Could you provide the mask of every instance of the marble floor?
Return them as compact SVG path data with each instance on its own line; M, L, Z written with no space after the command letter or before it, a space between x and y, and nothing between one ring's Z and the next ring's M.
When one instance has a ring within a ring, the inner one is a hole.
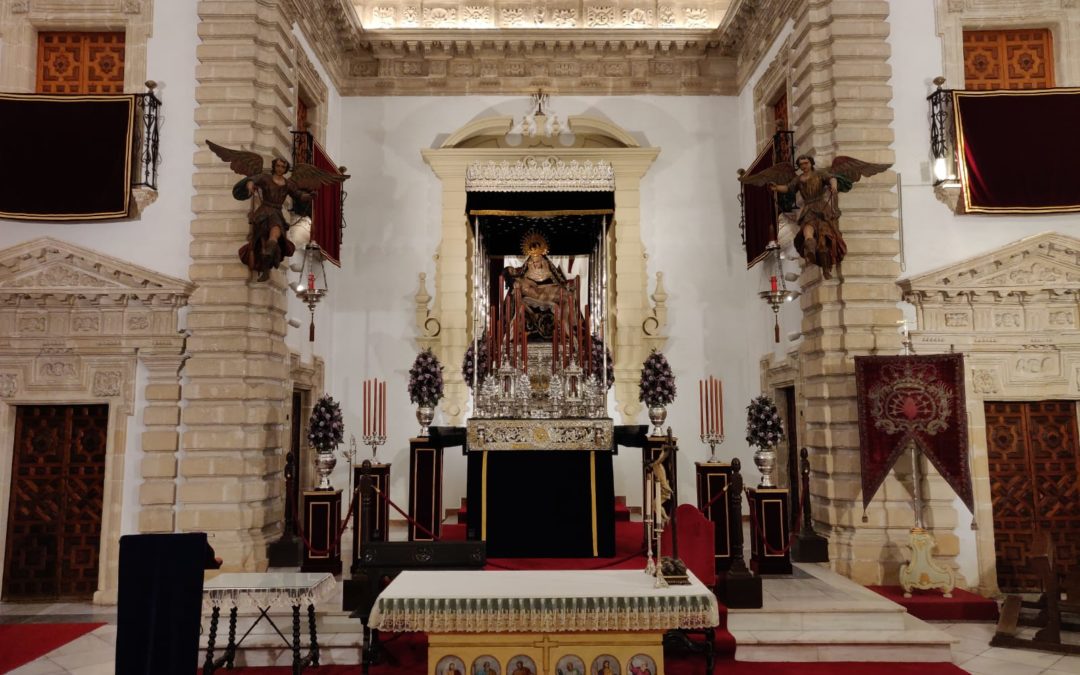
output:
M114 672L115 618L115 607L101 607L84 604L24 604L0 603L0 623L28 623L105 622L103 626L11 672L15 675L108 675ZM1036 651L995 648L988 645L994 630L993 623L937 623L933 625L957 639L952 648L953 661L966 671L979 675L1080 675L1080 656L1066 656Z

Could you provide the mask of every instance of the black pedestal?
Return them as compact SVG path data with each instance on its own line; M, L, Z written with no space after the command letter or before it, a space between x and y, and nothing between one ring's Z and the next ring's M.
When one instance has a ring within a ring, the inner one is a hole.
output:
M829 562L828 539L813 533L806 534L802 533L794 538L791 548L791 559L796 562L808 563L815 562Z
M305 548L301 568L301 572L328 572L336 575L341 573L340 540L338 535L340 528L342 490L308 490L302 494L303 512L303 524L310 548Z
M714 532L714 551L715 571L718 578L731 567L732 559L732 540L729 525L731 521L731 511L727 492L731 481L732 468L730 464L718 462L696 462L697 506L713 524Z
M279 539L268 546L268 563L270 567L297 567L301 564L303 553L303 544L301 539L289 531Z
M408 541L429 541L441 537L443 448L428 437L418 437L410 439L409 514Z
M759 488L748 488L747 493L751 523L751 570L756 574L792 574L792 568L788 548L789 531L788 526L789 490L782 488Z

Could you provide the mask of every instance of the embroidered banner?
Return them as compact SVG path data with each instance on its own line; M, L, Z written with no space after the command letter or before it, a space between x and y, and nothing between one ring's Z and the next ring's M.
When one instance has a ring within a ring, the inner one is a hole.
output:
M135 95L76 95L0 94L0 117L10 131L5 140L4 161L0 163L0 218L23 220L97 220L122 218L128 216L135 126Z
M940 355L872 356L855 357L863 498L864 508L868 505L900 455L914 445L925 455L972 512L974 507L969 465L963 358L961 353Z
M1080 135L1071 131L1080 117L1080 89L1052 89L1004 91L953 91L953 99L959 166L965 209L969 212L1000 213L1051 213L1080 211L1080 194L1076 180L1076 159L1080 152Z

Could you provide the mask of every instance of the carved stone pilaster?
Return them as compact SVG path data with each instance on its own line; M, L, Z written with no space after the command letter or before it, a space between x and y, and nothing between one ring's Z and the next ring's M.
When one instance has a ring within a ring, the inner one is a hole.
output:
M651 297L653 304L651 312L644 320L642 326L643 337L648 353L653 350L662 351L666 345L667 339L666 331L667 327L667 310L666 301L668 297L663 282L663 272L657 272L655 288Z
M441 329L441 325L437 317L433 316L429 306L432 298L426 287L426 273L422 272L419 275L419 287L415 297L415 320L418 331L417 344L419 350L432 349L437 345Z

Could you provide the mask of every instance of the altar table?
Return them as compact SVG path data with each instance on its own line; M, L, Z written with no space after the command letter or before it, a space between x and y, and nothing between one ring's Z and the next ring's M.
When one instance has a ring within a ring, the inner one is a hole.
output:
M671 629L708 630L720 624L718 606L714 594L691 574L690 585L655 588L655 579L640 570L605 570L597 571L404 571L380 594L371 613L370 626L380 631L403 632L421 631L429 633L428 675L447 675L452 672L473 673L487 661L499 664L495 671L508 674L526 670L536 675L554 675L572 662L584 672L597 672L606 660L614 671L628 675L632 667L647 668L656 675L663 675L662 637Z
M314 606L329 595L335 584L334 577L328 573L279 573L223 573L203 583L204 608L209 608L211 616L206 657L203 668L203 675L210 675L221 666L233 668L236 649L256 625L265 618L293 652L292 673L298 675L306 665L319 666L319 657ZM214 650L221 606L229 607L229 633L224 655L215 660ZM284 636L270 617L268 612L280 608L292 608L292 642ZM259 616L239 641L235 638L237 613L240 608L259 611ZM306 604L309 624L310 641L308 654L301 658L300 637L300 608Z

